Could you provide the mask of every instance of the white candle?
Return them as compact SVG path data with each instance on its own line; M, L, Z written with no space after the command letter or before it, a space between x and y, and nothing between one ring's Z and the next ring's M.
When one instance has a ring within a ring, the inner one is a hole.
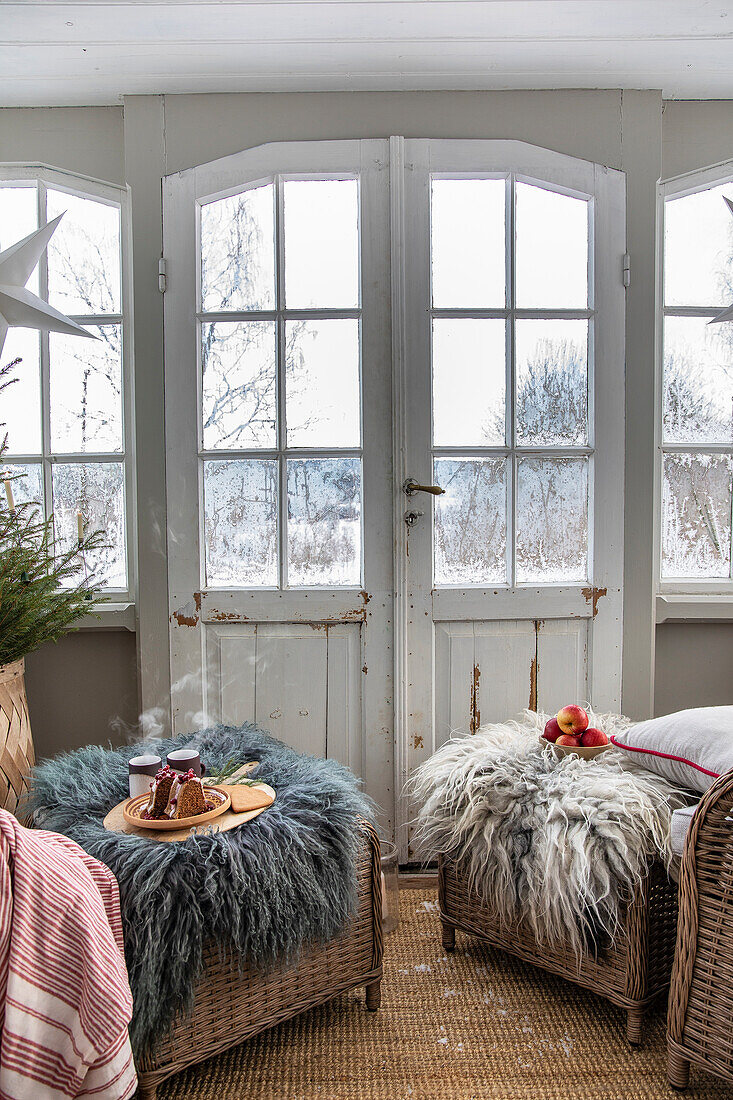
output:
M79 542L82 542L84 537L84 528L82 512L79 509L77 512L77 520L78 538Z
M7 478L4 482L5 493L6 495L8 507L11 512L15 512L15 506L11 482Z

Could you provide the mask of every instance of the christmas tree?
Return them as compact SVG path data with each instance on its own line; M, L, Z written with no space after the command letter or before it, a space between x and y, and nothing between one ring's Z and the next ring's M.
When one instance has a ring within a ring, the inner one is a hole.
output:
M38 502L15 503L12 485L17 477L4 474L5 492L0 495L0 666L16 661L49 641L56 641L70 630L81 616L89 613L91 601L101 602L94 584L94 574L86 569L86 554L101 545L104 535L98 531L78 541L78 545L62 550L55 542L53 516L46 520ZM17 380L11 373L21 361L15 360L0 369L0 394ZM0 442L0 470L7 447L7 432Z

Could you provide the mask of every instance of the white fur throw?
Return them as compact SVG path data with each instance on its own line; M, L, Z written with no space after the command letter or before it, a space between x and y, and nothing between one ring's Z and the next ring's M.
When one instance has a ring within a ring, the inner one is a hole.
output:
M471 885L505 927L521 919L529 923L539 943L571 945L575 952L607 946L618 932L620 903L645 873L654 856L670 861L670 812L683 801L669 783L623 758L619 750L610 749L589 762L570 754L560 759L538 740L548 716L526 711L522 721L483 726L474 736L451 739L414 773L408 788L419 808L416 844L426 857L441 853L463 864ZM591 723L610 735L627 727L630 721L618 715L590 713Z

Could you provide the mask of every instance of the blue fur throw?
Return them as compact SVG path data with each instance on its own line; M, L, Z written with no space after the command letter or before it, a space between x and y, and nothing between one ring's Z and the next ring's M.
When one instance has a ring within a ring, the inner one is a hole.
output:
M372 816L372 807L351 771L333 761L301 755L248 723L240 728L218 726L194 735L144 742L114 750L91 745L45 762L36 767L30 805L35 826L65 834L110 868L119 882L127 963L135 1007L131 1030L134 1051L139 1054L169 1027L177 1011L191 1007L195 984L202 967L202 948L207 939L233 945L251 965L265 969L280 961L293 960L308 942L327 942L343 929L356 904L356 863L359 841L359 816ZM254 820L226 833L201 834L180 842L165 843L105 830L102 823L107 812L128 795L128 759L145 752L165 753L191 744L198 748L210 775L231 760L261 762L251 775L270 784L278 793L275 803Z

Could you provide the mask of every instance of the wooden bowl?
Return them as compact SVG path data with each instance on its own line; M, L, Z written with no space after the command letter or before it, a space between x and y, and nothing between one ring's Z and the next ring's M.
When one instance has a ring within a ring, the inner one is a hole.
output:
M228 793L219 786L205 787L205 795L216 794L221 800L220 805L202 814L183 818L145 819L140 816L149 799L149 794L144 794L127 800L123 806L123 817L127 823L136 827L154 830L179 830L204 824L218 817L226 811L231 805L231 799Z
M612 748L610 741L605 745L591 746L575 746L557 745L556 743L548 741L542 734L539 742L544 746L551 746L557 756L560 757L567 755L576 755L587 760L592 759L608 749Z

